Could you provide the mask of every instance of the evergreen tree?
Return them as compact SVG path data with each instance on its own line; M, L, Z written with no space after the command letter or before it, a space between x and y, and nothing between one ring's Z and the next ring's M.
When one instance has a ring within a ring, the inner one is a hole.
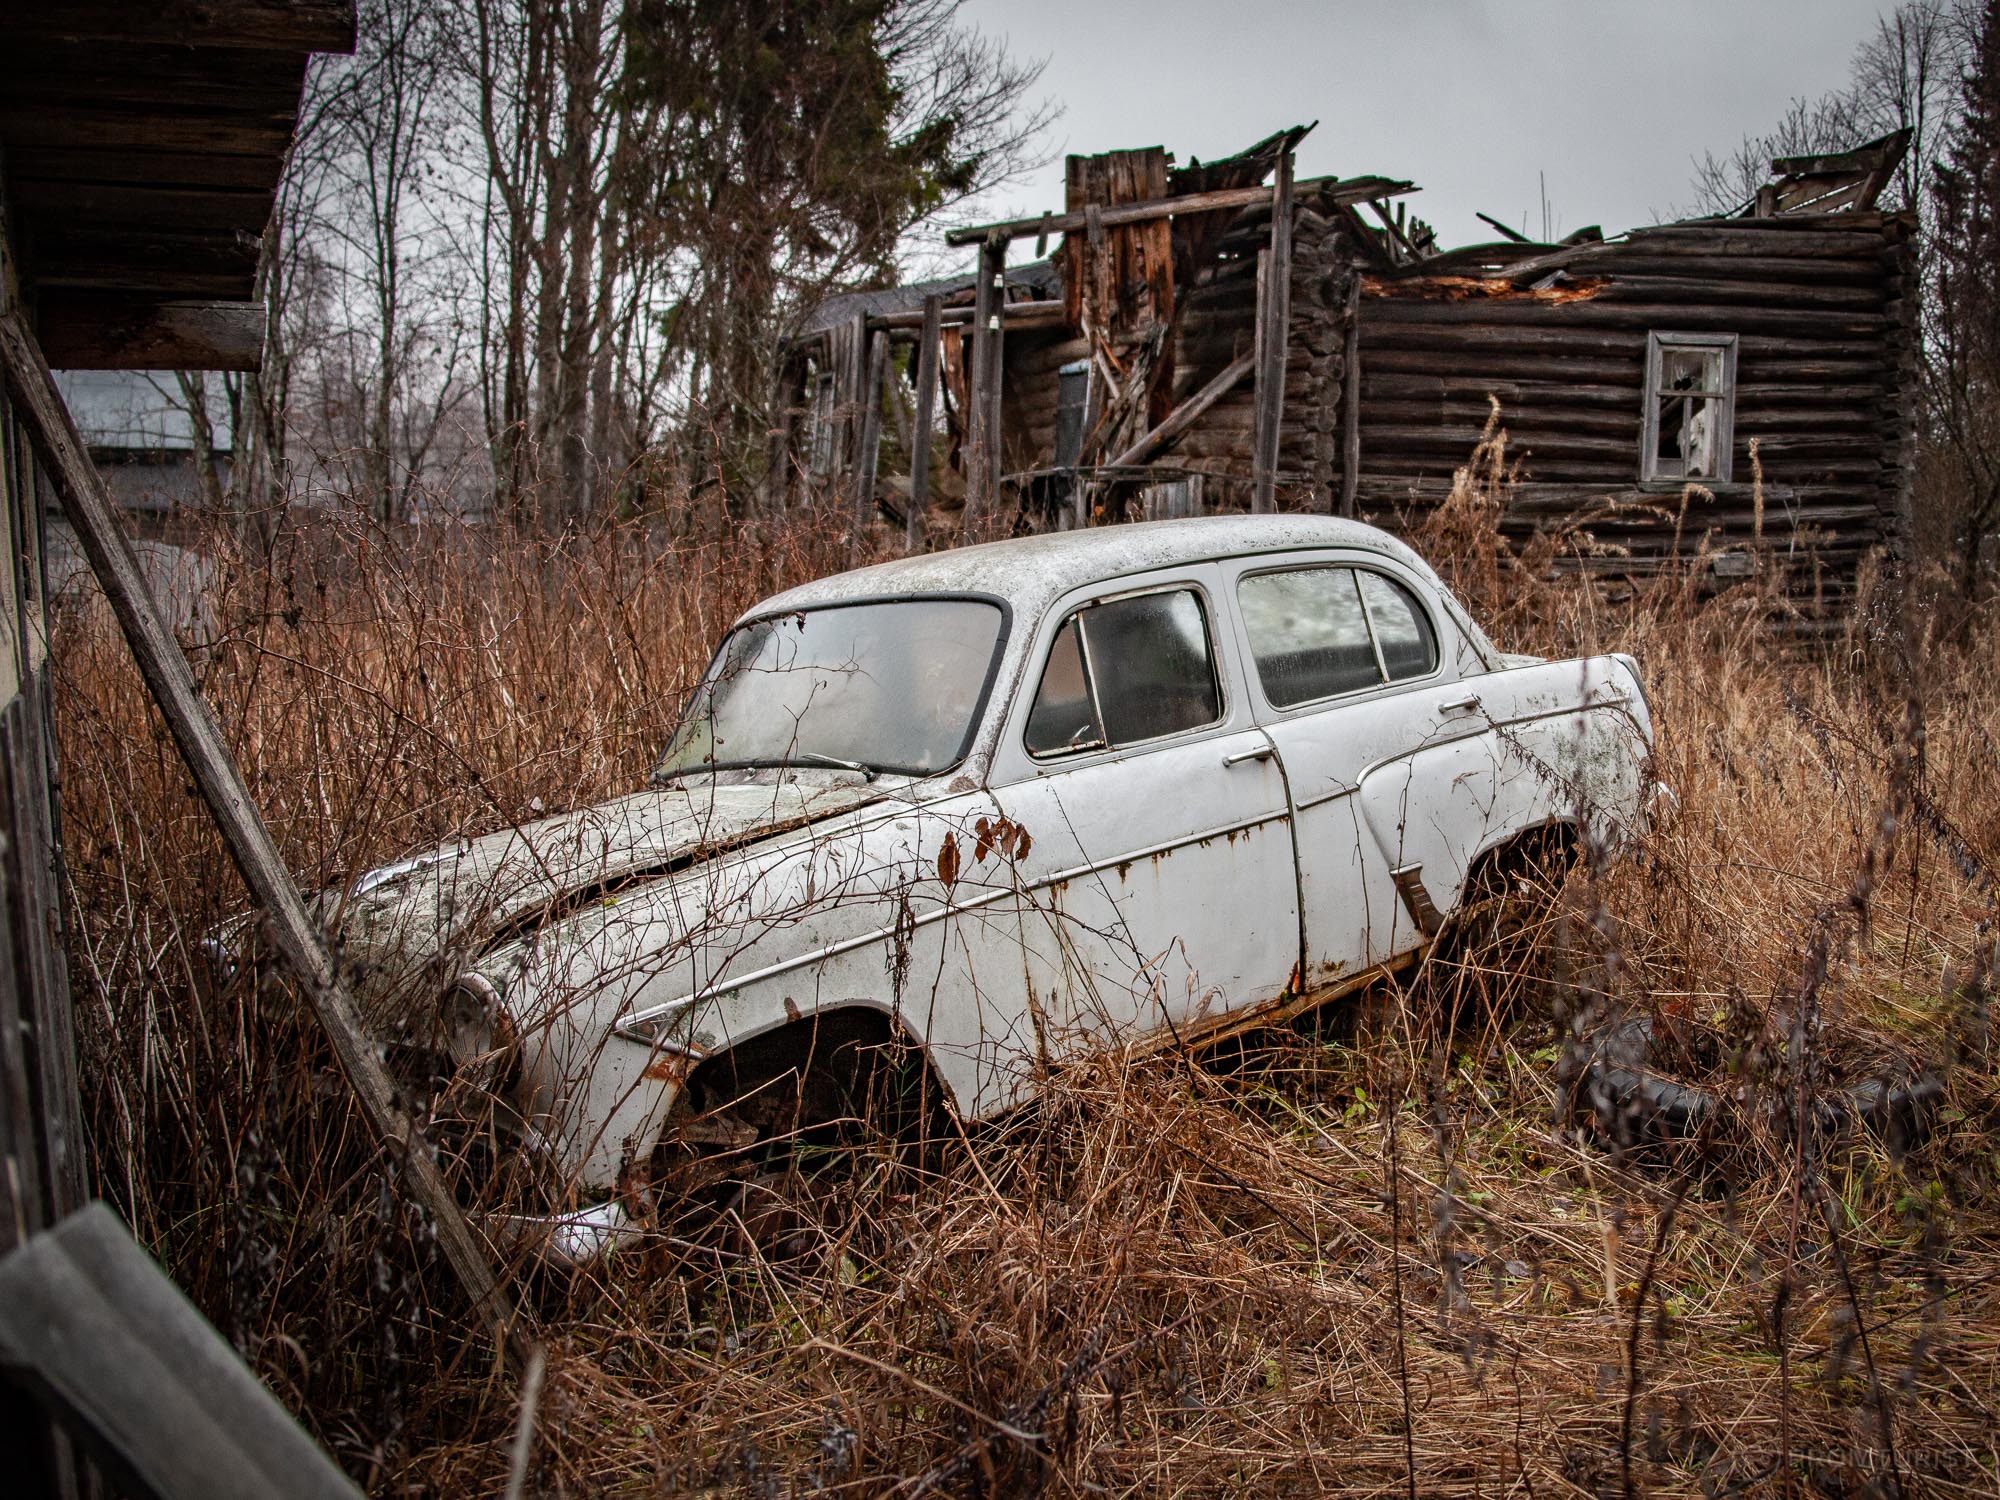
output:
M1952 134L1946 159L1936 170L1931 187L1934 316L1926 363L1928 436L1942 493L1937 497L1949 510L1949 539L1958 580L1969 596L1983 595L1992 585L1991 553L2000 529L2000 0L1987 0L1963 86L1963 108Z

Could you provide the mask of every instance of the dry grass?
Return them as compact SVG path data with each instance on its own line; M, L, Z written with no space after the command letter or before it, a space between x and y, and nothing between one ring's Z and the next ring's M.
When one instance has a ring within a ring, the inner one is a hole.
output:
M1824 651L1777 651L1756 631L1776 592L1756 584L1716 601L1674 578L1617 612L1584 588L1537 585L1493 529L1505 452L1486 451L1427 546L1509 648L1634 650L1661 730L1657 767L1681 801L1628 860L1572 876L1556 909L1554 999L1478 956L1224 1052L1077 1068L1017 1116L912 1166L869 1147L830 1179L827 1242L786 1265L657 1252L598 1276L532 1280L549 1352L528 1471L529 1493L1002 1494L1994 1492L2000 1339L2000 1224L1993 1129L2000 1107L1988 1022L2000 825L2000 631L1927 634L1923 612L1878 606ZM345 1465L378 1493L494 1493L506 1484L518 1391L469 1332L424 1233L367 1156L315 1041L241 985L218 994L194 982L193 937L238 901L233 879L104 619L74 608L58 624L59 708L78 1004L99 1187ZM842 539L807 524L692 546L624 530L553 554L485 537L327 536L225 577L197 664L294 865L308 883L330 882L415 844L634 786L726 619L764 591L847 562ZM1581 1139L1566 1098L1580 1017L1619 1009L1654 1016L1667 1062L1736 1096L1702 1163L1616 1159ZM1789 1124L1813 1094L1915 1059L1944 1069L1950 1095L1934 1137L1902 1157L1863 1133L1809 1151Z

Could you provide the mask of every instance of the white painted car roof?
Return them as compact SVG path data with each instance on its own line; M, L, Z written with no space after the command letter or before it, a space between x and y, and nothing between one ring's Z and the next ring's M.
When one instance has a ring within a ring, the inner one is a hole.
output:
M1307 549L1340 548L1364 550L1392 558L1427 578L1435 576L1411 549L1385 532L1357 521L1323 516L1289 515L1238 515L1134 523L1031 536L908 557L824 578L766 599L746 613L747 618L859 599L959 593L991 595L1005 600L1021 619L1032 622L1071 589L1159 569L1222 558Z

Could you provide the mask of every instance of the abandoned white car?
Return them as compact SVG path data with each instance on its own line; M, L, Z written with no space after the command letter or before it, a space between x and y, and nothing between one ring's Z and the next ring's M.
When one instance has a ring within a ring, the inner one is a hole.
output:
M1414 552L1378 529L1326 517L1247 517L1173 521L1047 535L910 558L825 579L764 601L728 632L645 789L598 807L432 851L364 876L329 912L393 1055L421 1054L454 1079L456 1119L477 1121L489 1166L533 1164L559 1197L544 1217L563 1253L583 1253L645 1219L649 1186L671 1152L747 1148L839 1101L863 1050L897 1043L946 1106L965 1122L1007 1111L1050 1068L1088 1048L1194 1036L1318 1003L1416 959L1438 934L1479 864L1554 828L1609 842L1639 813L1651 722L1634 663L1622 655L1555 663L1499 654Z

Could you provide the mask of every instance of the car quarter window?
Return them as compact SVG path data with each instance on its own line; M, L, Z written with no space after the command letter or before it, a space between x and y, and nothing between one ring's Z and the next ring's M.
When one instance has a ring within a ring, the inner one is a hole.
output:
M1399 584L1379 573L1342 566L1320 566L1253 574L1239 581L1238 598L1259 681L1270 704L1282 708L1426 674L1437 665L1436 635L1420 604Z
M1426 676L1439 664L1436 634L1424 610L1408 589L1382 574L1358 569L1356 575L1387 677L1393 681Z
M1205 613L1198 594L1190 589L1169 589L1088 605L1071 614L1058 631L1029 713L1025 736L1029 753L1039 756L1153 740L1220 721L1223 703Z

